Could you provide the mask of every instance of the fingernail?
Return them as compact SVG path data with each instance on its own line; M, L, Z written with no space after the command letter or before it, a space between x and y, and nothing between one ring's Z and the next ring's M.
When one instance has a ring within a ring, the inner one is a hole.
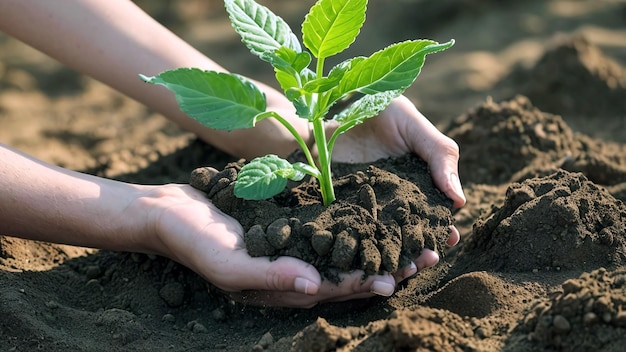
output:
M394 285L381 281L374 281L372 284L370 291L373 293L378 295L387 297L392 295L393 294L395 289Z
M316 294L318 290L318 286L314 283L307 279L298 277L294 280L294 285L295 291L299 293L303 293L308 295L312 295Z
M459 179L458 175L454 173L452 173L449 178L453 191L461 198L465 201L466 199Z

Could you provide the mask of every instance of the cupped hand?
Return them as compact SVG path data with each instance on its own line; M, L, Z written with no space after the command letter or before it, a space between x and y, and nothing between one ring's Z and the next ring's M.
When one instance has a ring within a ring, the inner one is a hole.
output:
M233 298L250 304L292 307L311 307L320 302L347 300L372 296L376 294L387 296L392 294L398 282L412 275L417 271L417 267L412 266L392 275L372 275L365 279L362 271L340 274L341 281L338 285L322 279L318 271L311 265L293 257L280 257L273 261L266 257L250 257L246 250L243 239L243 229L235 219L223 213L207 200L203 193L187 185L167 185L150 188L145 205L150 209L148 219L149 227L147 232L157 235L150 242L150 249L161 255L168 257L190 268L221 289L230 293Z
M435 185L453 201L453 207L462 207L466 201L458 175L459 146L454 141L442 133L422 114L415 107L408 98L401 96L393 101L390 106L374 118L370 119L348 131L337 139L333 152L333 160L340 162L369 162L388 157L398 157L408 153L414 153L426 161L429 165ZM419 270L425 267L435 265L439 259L436 253L426 249L415 261ZM453 247L461 239L458 231L453 225L447 244ZM333 130L331 125L329 133Z
M388 108L383 111L375 118L369 119L345 133L337 139L333 153L333 160L340 162L369 162L388 157L398 157L408 153L414 153L422 158L429 164L435 184L442 191L452 200L454 207L462 207L466 201L458 176L459 147L454 141L439 131L425 116L421 114L408 98L401 96L393 101Z

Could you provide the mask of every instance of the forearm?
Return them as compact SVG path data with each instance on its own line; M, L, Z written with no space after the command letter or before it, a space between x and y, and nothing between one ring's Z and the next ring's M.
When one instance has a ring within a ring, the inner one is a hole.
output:
M166 70L181 67L195 67L212 70L225 71L224 69L165 28L128 0L66 0L61 3L37 0L8 0L0 2L0 29L71 67L94 78L135 99L179 124L183 128L193 132L206 141L225 151L238 156L249 157L268 153L287 154L298 146L289 133L275 121L270 119L261 121L255 129L241 130L230 132L212 130L204 127L180 111L172 93L161 87L145 84L138 78L138 74L154 75ZM282 95L270 87L256 82L267 95L269 105L280 105L284 103ZM307 138L309 128L294 116L292 118L300 133Z
M40 162L0 144L0 234L44 241L91 247L133 251L145 251L146 222L145 209L133 206L144 190L139 186L113 181L63 169Z

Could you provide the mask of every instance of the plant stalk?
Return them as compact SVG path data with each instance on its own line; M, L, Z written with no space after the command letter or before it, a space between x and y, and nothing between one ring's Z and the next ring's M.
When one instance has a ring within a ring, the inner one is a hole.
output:
M316 168L316 165L309 149L306 143L295 129L290 123L277 113L273 111L269 111L262 113L257 116L257 121L268 117L272 117L279 121L283 126L287 128L290 133L291 133L298 143L301 149L304 153L308 163L312 166Z
M331 165L330 155L326 144L326 140L324 124L324 118L318 118L313 121L313 130L318 152L319 168L321 175L318 179L320 183L320 188L322 195L324 206L328 206L335 201L335 196L332 182Z

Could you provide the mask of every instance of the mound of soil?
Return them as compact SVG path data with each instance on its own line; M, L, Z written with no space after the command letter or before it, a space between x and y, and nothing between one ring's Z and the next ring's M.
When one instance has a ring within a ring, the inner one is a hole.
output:
M324 207L318 185L314 178L289 188L271 199L260 201L248 201L234 197L233 188L242 162L229 164L224 170L217 172L211 168L200 168L193 171L189 183L206 194L219 209L232 216L240 222L245 232L244 238L248 252L253 256L294 256L312 264L327 277L333 279L332 273L337 270L348 271L359 269L368 274L394 272L407 265L425 248L431 249L443 255L452 220L451 209L452 202L435 187L425 162L412 154L401 158L382 160L372 164L334 165L339 171L333 182L337 200L328 207Z
M520 183L513 183L507 189L504 204L500 207L494 207L491 212L476 221L472 235L462 248L462 256L468 258L464 270L483 270L488 268L492 270L525 272L544 270L570 270L575 269L590 270L598 266L615 267L626 263L626 239L623 232L626 227L626 206L607 192L586 179L584 175L561 170L546 177L528 179Z
M572 37L568 36L559 39L529 71L522 74L517 78L521 81L519 93L528 96L538 108L544 111L570 116L583 116L587 118L610 117L620 117L626 109L626 69L613 59L607 56L596 46L592 44L582 35L577 35Z
M561 290L549 299L536 302L526 317L524 323L524 328L529 338L544 348L559 349L571 351L600 350L617 351L626 344L626 313L623 309L626 305L626 270L622 269L611 271L602 268L591 272L583 273L580 277L567 280L561 286Z
M460 174L464 176L464 183L500 184L549 173L560 168L573 172L582 172L592 181L602 185L614 185L626 182L626 147L621 144L597 140L573 131L561 116L545 112L536 107L527 97L519 95L511 99L496 103L489 100L455 119L445 132L462 146L461 153Z
M465 183L498 183L510 182L513 175L529 165L549 165L581 149L581 143L576 139L575 135L560 116L546 113L533 106L529 99L523 96L518 96L510 100L498 103L488 100L468 113L459 116L448 128L447 134L463 147L461 153L460 173L464 178Z

